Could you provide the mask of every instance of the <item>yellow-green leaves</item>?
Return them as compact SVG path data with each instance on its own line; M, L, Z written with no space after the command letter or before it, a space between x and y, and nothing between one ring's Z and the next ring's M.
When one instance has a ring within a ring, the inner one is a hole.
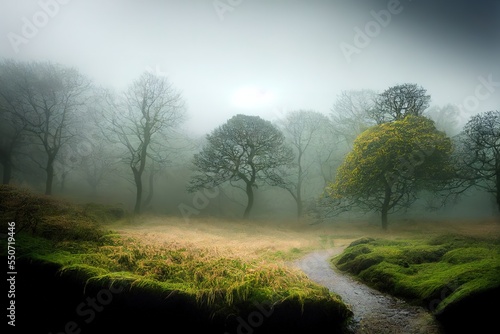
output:
M353 149L346 157L343 163L338 169L335 181L330 184L327 189L330 195L337 199L346 199L360 204L369 210L380 211L382 202L387 199L389 209L393 209L401 205L408 206L414 201L416 192L423 189L433 189L447 180L453 170L450 160L452 149L451 140L442 132L437 131L433 121L425 117L409 115L403 119L374 126L370 128L358 136L354 143Z

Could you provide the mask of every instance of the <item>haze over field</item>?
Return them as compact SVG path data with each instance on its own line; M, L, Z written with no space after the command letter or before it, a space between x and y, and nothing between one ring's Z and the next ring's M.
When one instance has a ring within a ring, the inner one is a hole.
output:
M497 324L500 277L500 0L5 0L0 2L0 256L9 265L8 325L23 332L114 333L169 331L216 333L319 333L327 328L330 333L433 333L487 332Z
M87 199L105 199L132 208L132 194L136 193L134 212L144 209L188 217L199 214L228 215L241 211L248 217L253 204L264 216L278 212L301 216L331 185L346 155L353 150L354 139L370 126L402 118L399 109L392 116L383 109L406 93L419 100L414 110L405 105L403 114L425 115L458 146L458 136L472 116L499 109L500 101L500 3L494 0L472 1L391 0L377 1L222 0L200 1L116 1L40 0L36 1L4 1L0 6L0 46L4 68L2 86L4 111L13 115L5 129L6 147L2 165L6 179L32 186L47 193L72 194ZM244 184L245 178L221 176L217 179L204 179L199 175L219 166L214 156L226 156L229 152L217 152L217 142L213 141L211 151L206 134L217 134L223 139L229 133L217 129L228 121L229 129L239 122L258 125L265 137L274 137L265 148L272 153L274 166L301 166L296 170L260 170ZM56 87L48 78L53 75L67 81L61 85L64 89L76 82L66 93L72 107L62 109L62 99L54 109L68 111L72 117L63 116L62 133L50 128L45 138L42 124L32 123L41 109L27 111L23 103L34 104L25 85L41 74L46 86ZM143 134L132 133L130 122L143 126L145 121L125 113L141 110L139 91L154 81L164 98L160 117L152 117L162 129L150 139L146 125ZM460 216L490 215L490 196L485 191L467 192L467 205L454 206L450 213ZM397 160L415 161L402 154L426 142L418 132L409 148L398 151ZM448 139L440 137L442 170L448 157ZM424 197L414 208L426 209L440 206ZM212 197L193 193L223 185ZM487 190L495 194L492 176L487 174ZM58 75L56 68L42 68L45 61L62 66ZM68 68L74 68L80 76L70 77ZM394 100L381 103L382 95ZM308 132L310 142L300 141ZM24 67L31 62L38 64L32 68ZM24 131L31 136L17 136ZM143 153L141 142L147 143ZM300 135L297 125L303 125Z
M474 113L499 107L500 58L500 2L493 0L434 1L430 0L372 1L229 0L109 1L49 0L3 1L0 5L0 47L2 57L20 60L47 60L75 67L98 83L120 90L126 87L146 69L166 76L182 91L187 103L189 119L184 125L194 135L204 135L236 113L257 115L270 120L280 118L287 110L312 109L328 115L337 95L344 89L372 89L378 92L401 82L413 82L423 86L432 97L432 104L463 104L467 96L474 95L481 78L493 77L496 92L476 105L472 103L461 117L462 124ZM359 32L367 29L369 38L359 37ZM346 43L356 48L356 53L346 50ZM380 12L390 10L389 18Z

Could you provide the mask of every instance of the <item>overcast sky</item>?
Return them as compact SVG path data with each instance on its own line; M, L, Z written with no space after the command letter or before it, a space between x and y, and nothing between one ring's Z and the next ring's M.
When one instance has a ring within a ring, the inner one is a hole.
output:
M143 72L149 70L168 77L183 94L189 113L188 129L195 134L206 134L236 113L258 115L271 121L291 109L312 109L328 114L338 94L343 90L367 88L380 91L399 83L417 83L427 89L435 105L469 103L464 110L469 114L500 108L500 0L410 0L392 1L364 0L144 0L0 0L0 56L20 60L48 60L75 67L99 84L117 89L124 89Z

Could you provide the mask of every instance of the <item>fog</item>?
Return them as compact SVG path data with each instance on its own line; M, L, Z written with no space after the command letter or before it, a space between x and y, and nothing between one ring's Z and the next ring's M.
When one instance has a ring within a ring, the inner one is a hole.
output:
M392 86L404 83L414 83L424 88L431 97L429 111L451 104L459 111L449 118L434 119L451 136L459 133L466 122L475 114L500 108L500 2L495 0L472 1L394 0L385 1L213 0L126 1L24 0L0 3L0 57L21 62L47 61L76 69L95 85L122 93L145 72L166 78L181 95L184 103L185 119L176 129L168 161L155 175L154 199L147 209L156 213L189 216L204 214L238 218L245 207L245 192L225 184L213 197L185 191L193 170L191 163L194 154L199 152L205 141L205 136L237 114L258 116L277 125L293 110L312 110L329 117L342 92L364 90L380 93ZM125 164L117 164L94 193L85 180L82 165L73 168L63 183L62 170L56 171L54 193L85 201L92 200L123 205L128 211L133 209L134 189L132 174ZM254 217L295 217L293 198L283 188L263 186L256 189ZM461 200L466 204L436 213L423 212L431 217L452 213L457 216L472 215L470 209L482 205L480 212L487 215L495 209L484 192L472 190ZM25 157L20 157L13 182L43 191L44 171L30 164ZM303 195L305 201L320 197L326 182L319 169L312 168ZM322 161L333 173L351 147L333 139L328 145L335 149L331 159ZM96 113L105 113L91 97L85 104ZM70 144L66 152L78 150L78 144ZM91 122L83 118L80 123L92 128ZM305 161L310 165L315 158L310 154ZM414 209L420 216L423 202ZM146 172L143 183L148 190Z

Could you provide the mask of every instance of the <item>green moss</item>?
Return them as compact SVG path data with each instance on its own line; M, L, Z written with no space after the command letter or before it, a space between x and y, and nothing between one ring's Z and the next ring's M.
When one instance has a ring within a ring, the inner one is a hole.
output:
M498 240L454 235L441 235L430 239L400 240L369 240L363 239L350 245L340 257L332 259L332 263L342 270L349 272L368 284L378 289L407 299L412 302L426 307L436 312L442 312L447 306L470 296L500 287L500 244Z
M499 255L497 251L484 247L479 248L477 247L468 247L466 248L460 248L451 250L447 252L443 259L445 261L452 264L458 264L471 262L476 261L480 261L484 259L491 259L498 258Z

